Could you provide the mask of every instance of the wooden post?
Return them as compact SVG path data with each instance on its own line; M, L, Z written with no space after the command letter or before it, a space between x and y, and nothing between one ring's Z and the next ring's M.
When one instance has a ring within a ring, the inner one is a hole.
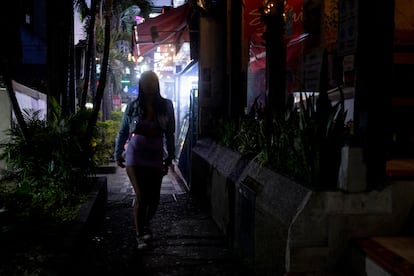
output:
M391 93L393 89L392 79L393 55L394 13L394 0L384 0L381 4L375 5L366 1L359 1L358 5L358 40L356 58L356 77L354 110L355 128L355 146L361 146L363 149L363 157L366 165L367 173L367 189L376 189L385 185L385 174L387 142L390 115Z
M285 105L285 92L286 70L286 53L284 39L283 40L284 29L283 8L284 4L283 1L268 1L266 5L273 5L270 9L268 14L264 15L264 19L266 24L265 41L266 39L266 107L269 112L280 111L284 109Z

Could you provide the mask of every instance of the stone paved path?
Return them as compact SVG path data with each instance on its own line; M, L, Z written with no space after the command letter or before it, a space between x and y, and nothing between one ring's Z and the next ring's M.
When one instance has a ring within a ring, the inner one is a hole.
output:
M105 222L87 243L83 251L79 253L76 263L67 271L69 275L145 275L149 276L186 275L253 275L240 259L233 254L227 238L222 235L206 211L194 201L186 187L172 171L164 178L159 209L152 224L154 237L150 248L143 252L136 250L132 217L132 207L133 193L124 170L119 168L116 174L108 175L108 199Z

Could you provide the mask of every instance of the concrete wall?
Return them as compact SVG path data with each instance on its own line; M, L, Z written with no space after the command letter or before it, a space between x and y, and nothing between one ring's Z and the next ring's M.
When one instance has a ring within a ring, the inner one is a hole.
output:
M207 16L200 16L200 31L199 52L202 53L199 57L199 94L198 98L199 112L199 134L204 135L213 132L212 124L220 115L225 113L225 109L227 90L224 77L226 65L225 48L226 30L220 22L216 19L211 18Z
M401 181L395 182L380 191L350 193L339 190L326 192L315 192L290 179L264 167L253 161L244 160L242 156L209 140L199 140L193 149L192 156L193 167L191 189L197 193L199 198L203 198L210 208L212 216L221 230L230 237L237 252L253 265L258 275L281 275L285 272L328 272L350 264L351 239L381 235L397 235L403 231L414 203L414 181Z
M236 195L236 208L240 206L237 211L235 227L236 243L236 248L243 248L243 233L247 231L244 221L246 211L249 212L248 208L243 208L243 202L250 201L255 203L250 208L254 208L253 219L251 222L254 226L250 231L254 233L250 235L254 242L253 250L249 255L258 275L283 275L285 267L287 241L289 237L289 228L298 211L302 209L304 202L306 202L311 194L311 191L303 186L252 161L246 167L236 183L236 188L239 192ZM247 198L243 191L247 186L250 191L250 198Z
M210 140L207 139L198 141L197 145L194 149L195 153L191 161L197 163L196 167L192 169L192 173L191 190L200 200L204 200L210 211L213 218L221 230L230 237L234 237L234 188L235 178L243 166L240 154L229 149L221 147Z
M5 88L0 88L0 119L1 117L0 124L0 142L5 140L8 137L5 135L5 131L10 128L11 124L11 106L9 98L7 92ZM3 160L0 160L0 171L3 170L5 165Z
M19 105L22 111L27 110L39 111L39 119L45 119L47 112L47 96L43 93L37 91L14 81L12 81L13 88ZM13 118L12 108L8 94L6 88L0 87L0 142L3 142L7 137L5 132L11 127L12 118ZM3 160L0 160L0 171L3 170L5 165Z

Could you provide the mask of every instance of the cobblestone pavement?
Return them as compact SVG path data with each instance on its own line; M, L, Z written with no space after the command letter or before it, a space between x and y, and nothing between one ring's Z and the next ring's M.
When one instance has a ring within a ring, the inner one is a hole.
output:
M240 259L233 254L228 241L221 233L206 211L194 201L186 187L175 173L171 172L165 177L162 185L160 206L152 224L153 238L149 249L142 251L137 251L132 216L132 201L134 196L124 169L118 168L116 174L108 175L108 200L106 208L106 217L103 224L86 244L84 250L78 255L75 264L67 271L69 275L149 275L253 275Z

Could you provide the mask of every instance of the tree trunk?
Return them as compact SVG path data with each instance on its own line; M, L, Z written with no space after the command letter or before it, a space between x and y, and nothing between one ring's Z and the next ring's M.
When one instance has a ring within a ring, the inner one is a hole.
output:
M89 120L86 133L86 145L89 149L89 145L92 138L94 129L96 125L104 93L108 69L109 58L110 40L110 31L112 0L108 0L105 4L105 39L103 56L101 72L98 86L94 103L93 112Z
M46 1L47 27L47 56L48 78L48 97L54 97L61 106L62 108L62 115L67 113L68 102L70 67L70 47L73 46L73 39L71 39L71 34L73 34L73 1L55 1L49 0Z
M92 53L95 53L95 42L94 44L95 38L95 26L96 16L97 0L91 0L91 4L90 17L88 29L88 39L86 56L85 63L85 78L83 91L80 103L80 108L85 109L86 102L89 89L89 85L91 78L91 74L96 71L91 69L95 63L93 59L96 56Z

